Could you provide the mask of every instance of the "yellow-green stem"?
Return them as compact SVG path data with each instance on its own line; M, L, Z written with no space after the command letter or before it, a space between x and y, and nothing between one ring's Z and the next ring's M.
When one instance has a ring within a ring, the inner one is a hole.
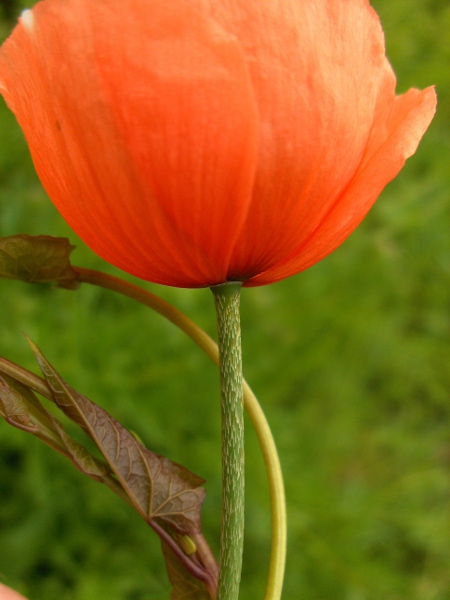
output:
M243 395L242 358L239 308L241 284L232 282L212 287L216 308L219 352L222 428L222 519L220 553L220 565L217 600L238 600L241 575L244 535L245 478L244 465L244 418Z
M272 537L269 573L264 600L279 600L281 596L285 569L287 528L284 488L282 472L274 440L270 428L263 412L253 392L244 378L243 382L244 406L249 416L261 447L268 479L271 501ZM202 329L180 311L159 297L140 287L108 274L79 267L74 267L78 274L80 281L105 288L122 294L151 308L163 316L188 335L209 357L218 366L219 364L219 354L217 345Z

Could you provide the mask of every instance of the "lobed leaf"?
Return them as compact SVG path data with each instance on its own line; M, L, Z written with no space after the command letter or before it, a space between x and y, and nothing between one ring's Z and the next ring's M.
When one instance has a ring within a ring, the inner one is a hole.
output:
M162 549L166 564L167 573L172 586L172 590L170 600L211 600L211 593L204 582L191 575L191 574L178 559L170 547L166 543L162 542Z
M201 508L205 494L204 489L200 487L204 481L180 465L150 451L137 441L134 436L104 410L77 392L67 384L34 344L30 344L56 403L67 416L84 429L96 444L139 513L148 521L155 519L183 534L198 533L201 529Z
M75 289L79 288L78 276L75 270L71 267L69 257L74 248L66 238L59 238L42 235L38 236L31 236L22 234L0 238L0 277L25 281L29 283L53 283L62 288Z
M101 482L109 472L108 466L95 458L80 444L68 435L59 421L45 409L33 392L21 383L3 374L0 378L0 415L11 425L34 435L45 443L71 460L75 467L83 473L96 480Z
M32 342L28 340L44 375L45 381L9 361L0 361L0 409L0 413L10 424L33 434L70 459L79 470L96 480L105 483L116 493L133 506L142 517L155 531L161 539L169 577L173 587L171 600L215 598L218 574L217 564L201 531L201 509L205 494L202 479L182 466L148 450L140 441L105 411L69 386ZM32 389L52 399L56 404L73 422L81 427L96 444L105 459L106 464L95 458L81 445L68 435L59 421L41 405Z

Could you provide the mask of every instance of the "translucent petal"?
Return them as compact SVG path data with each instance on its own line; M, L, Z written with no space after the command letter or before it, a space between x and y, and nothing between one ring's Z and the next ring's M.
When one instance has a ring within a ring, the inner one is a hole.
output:
M226 279L230 256L250 201L255 169L258 123L256 105L245 60L234 37L185 1L129 0L125 11L122 0L83 0L62 2L50 0L34 7L32 31L22 21L0 52L0 84L5 97L24 130L39 175L51 199L74 230L100 256L138 277L170 285L193 286L220 283Z

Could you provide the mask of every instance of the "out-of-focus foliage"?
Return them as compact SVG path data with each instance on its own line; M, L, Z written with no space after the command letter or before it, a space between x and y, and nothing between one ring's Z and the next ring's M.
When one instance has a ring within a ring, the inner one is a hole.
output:
M245 373L266 411L278 443L286 480L290 534L284 600L447 600L450 593L450 181L449 159L450 141L450 6L447 0L375 0L386 34L388 54L399 78L399 90L436 84L439 100L438 112L416 155L384 193L364 223L338 251L309 271L271 287L244 290L242 303ZM21 331L33 338L65 378L139 435L148 446L207 479L203 531L217 551L220 499L218 376L213 365L180 332L147 309L102 290L84 286L76 292L10 281L0 282L0 354L29 368L35 368ZM106 489L78 473L69 463L33 438L0 423L0 578L36 600L164 600L170 595L158 541L129 508ZM70 232L46 197L34 173L20 130L2 102L0 106L0 235L25 233L68 237L76 246L73 263L117 273L103 264ZM265 476L254 435L247 426L247 523L242 598L262 598L269 550L269 519ZM213 307L209 290L180 290L147 286L187 313L211 334L215 331ZM1 22L0 32L5 35L12 23Z

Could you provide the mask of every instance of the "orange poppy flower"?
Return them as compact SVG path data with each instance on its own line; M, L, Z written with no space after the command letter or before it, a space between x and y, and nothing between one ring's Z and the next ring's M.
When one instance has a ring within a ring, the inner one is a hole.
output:
M24 130L38 174L52 201L76 233L105 260L144 280L180 287L204 287L234 279L253 286L268 284L300 272L328 255L357 227L382 190L414 152L435 111L436 98L433 88L395 96L395 77L385 55L383 34L377 15L366 0L188 0L45 0L23 14L19 24L0 50L0 90Z

